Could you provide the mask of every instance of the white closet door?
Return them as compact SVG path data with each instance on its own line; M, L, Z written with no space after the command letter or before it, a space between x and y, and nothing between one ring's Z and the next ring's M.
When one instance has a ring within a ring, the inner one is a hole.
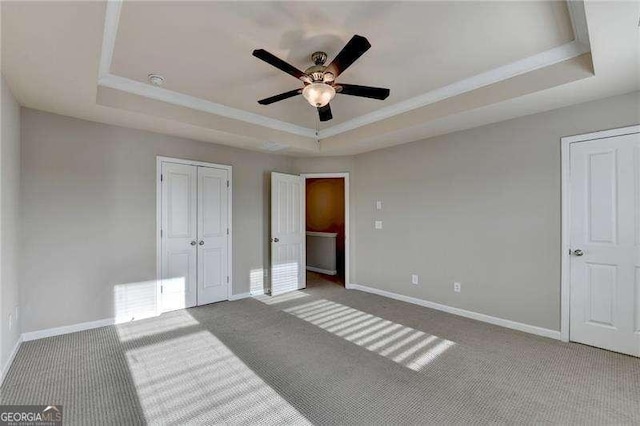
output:
M571 164L571 247L572 251L571 268L571 293L570 336L571 340L640 357L640 133L571 144L570 152Z
M197 263L197 168L192 166L172 163L162 163L162 207L161 270L162 278L161 282L160 311L167 311L195 306L197 301L196 286L197 273L196 269Z
M206 167L198 167L198 284L198 305L216 302L228 299L228 236L228 174L227 170Z
M272 260L271 271L271 294L275 295L305 287L305 253L304 186L303 177L279 173L272 173L271 190L272 197L271 204L271 256Z

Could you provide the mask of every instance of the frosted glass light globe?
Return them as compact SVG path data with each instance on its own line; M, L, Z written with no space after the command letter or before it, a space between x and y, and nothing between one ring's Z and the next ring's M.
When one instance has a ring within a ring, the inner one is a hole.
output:
M307 101L314 107L322 107L327 105L335 96L336 92L334 88L330 85L320 82L314 82L304 87L302 94Z

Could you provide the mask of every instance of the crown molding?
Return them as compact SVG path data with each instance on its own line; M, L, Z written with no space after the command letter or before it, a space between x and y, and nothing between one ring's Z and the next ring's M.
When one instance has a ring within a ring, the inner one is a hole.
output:
M391 105L320 131L319 138L324 139L413 110L502 81L574 58L588 52L588 47L577 41L573 41L541 53L491 70L434 90L407 100Z
M144 97L217 115L238 120L257 125L305 137L316 138L315 130L285 122L242 110L230 107L203 99L151 85L130 79L111 74L106 74L97 81L99 85L105 87L119 90Z
M586 48L590 50L590 43L585 9L584 0L570 0L565 3L567 3L568 10L571 21L572 27L574 33L575 41L582 43Z
M566 1L575 37L571 42L526 58L488 71L377 110L316 132L314 129L297 125L170 90L111 74L110 70L114 51L123 0L107 0L104 33L99 68L98 85L165 102L285 132L296 135L321 140L404 113L520 75L565 61L590 52L590 45L585 10L583 1Z
M104 76L108 75L110 71L115 44L119 23L119 19L121 14L122 0L113 0L106 3L105 21L102 46L101 51L99 67L99 72L98 81Z

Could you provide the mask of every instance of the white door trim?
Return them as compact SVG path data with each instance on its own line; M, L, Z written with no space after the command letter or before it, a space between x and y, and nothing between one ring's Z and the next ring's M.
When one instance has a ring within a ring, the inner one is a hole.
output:
M223 169L227 171L229 183L228 198L228 213L229 235L227 250L227 266L229 281L227 296L227 300L232 300L233 292L233 279L232 244L233 238L232 215L232 190L233 186L232 173L232 166L192 160L174 158L161 156L157 156L156 159L156 279L157 283L161 282L162 273L161 260L161 232L162 218L161 214L162 206L162 184L161 180L162 170L162 163L166 162L196 166ZM160 301L160 285L157 285L157 291L156 300ZM160 314L160 303L155 303L158 310L157 314Z
M562 183L561 192L562 238L561 268L561 339L567 343L570 339L570 264L570 240L571 220L570 165L570 144L633 134L640 133L640 125L635 125L626 127L601 131L585 134L565 137L561 138L561 175Z
M350 283L350 266L351 262L350 241L350 217L349 213L350 209L349 199L350 201L349 188L349 172L342 172L338 173L306 173L299 175L304 178L305 194L304 202L306 212L306 180L312 178L344 178L345 216L345 289ZM305 231L306 229L306 215L305 217Z

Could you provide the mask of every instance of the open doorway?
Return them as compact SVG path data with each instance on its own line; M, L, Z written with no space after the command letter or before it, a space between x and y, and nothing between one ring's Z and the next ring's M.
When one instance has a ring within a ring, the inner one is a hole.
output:
M327 174L311 174L303 175L305 182L305 199L306 261L306 286L330 282L343 286L348 282L348 237L349 233L348 214L348 173Z

